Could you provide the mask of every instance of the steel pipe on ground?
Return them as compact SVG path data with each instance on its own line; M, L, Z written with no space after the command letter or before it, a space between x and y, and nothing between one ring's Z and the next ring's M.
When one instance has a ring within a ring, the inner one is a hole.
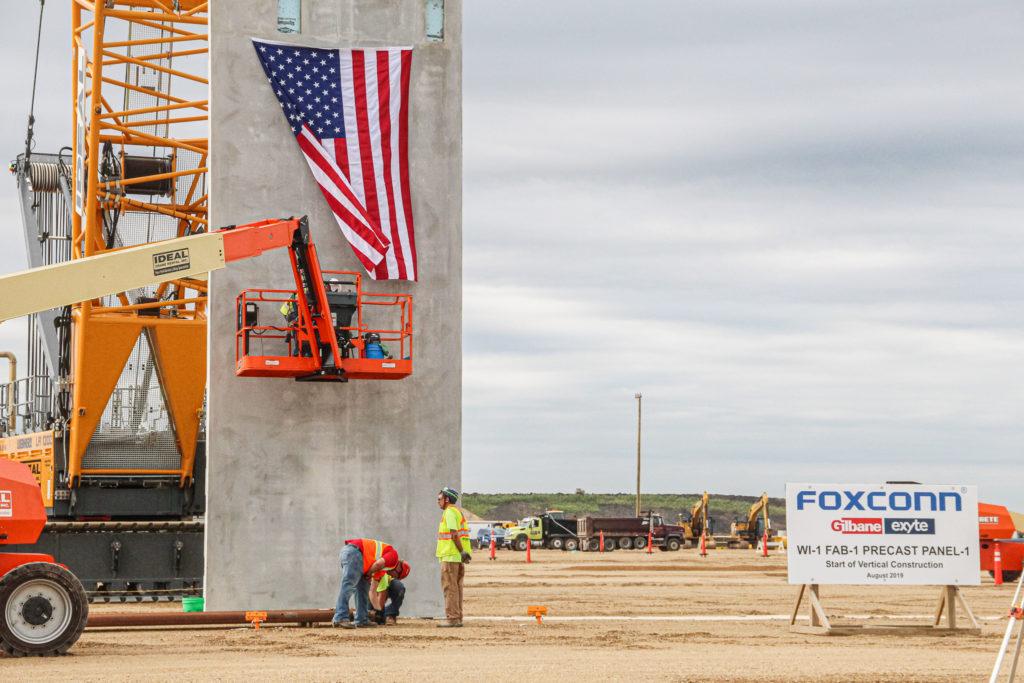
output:
M251 623L252 619L247 618L247 612L241 611L232 612L195 612L139 614L132 613L112 614L89 614L86 628L161 626L241 625ZM305 624L331 622L334 610L285 610L283 611L266 611L266 617L260 621L264 624L294 623Z

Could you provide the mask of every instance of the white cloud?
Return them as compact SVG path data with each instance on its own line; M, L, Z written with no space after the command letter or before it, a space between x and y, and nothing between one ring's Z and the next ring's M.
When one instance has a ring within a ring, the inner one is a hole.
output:
M621 2L525 2L464 4L464 480L467 490L631 490L635 476L636 390L644 393L644 490L782 494L785 480L916 480L981 484L981 497L1020 507L1024 499L1012 485L1022 447L1024 329L1023 204L1018 181L1024 173L1021 7L1009 0L811 1ZM44 49L36 110L40 152L68 144L69 52ZM10 159L23 149L32 71L20 67L6 72L0 136ZM18 3L6 25L0 56L12 65L34 51L35 3ZM24 264L13 178L0 200L7 221L0 263L6 273ZM46 8L47 35L67 36L67 14ZM0 325L0 348L14 348L24 336L14 321Z
M784 481L800 479L966 481L1009 503L1019 495L1005 483L1021 448L1022 376L1022 206L1018 184L1022 169L1024 94L1015 86L1022 49L1018 6L961 2L720 3L658 3L625 9L612 3L523 3L465 8L465 480L471 490L630 490L635 452L635 390L644 391L645 489L781 494ZM514 457L517 471L492 466Z

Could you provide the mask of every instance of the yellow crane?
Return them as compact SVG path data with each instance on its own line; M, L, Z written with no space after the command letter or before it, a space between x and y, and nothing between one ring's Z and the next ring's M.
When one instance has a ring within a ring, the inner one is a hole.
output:
M3 432L2 456L43 461L48 453L54 462L47 505L48 523L39 543L63 547L88 542L97 569L93 576L111 592L168 591L196 586L202 579L202 516L204 508L207 283L199 252L218 239L208 226L208 1L202 0L76 0L70 4L71 30L62 43L70 51L69 134L66 147L53 154L35 150L31 138L13 166L31 270L19 302L30 311L27 377L0 387L0 428ZM72 299L44 284L58 280L46 269L73 262L83 263L65 284L84 293ZM146 283L124 278L122 254L135 249L143 268L153 268ZM156 243L201 234L188 245L188 258ZM160 526L158 534L118 534L117 524ZM71 523L79 537L62 544L59 537ZM107 527L85 528L101 519ZM133 547L157 539L158 545Z

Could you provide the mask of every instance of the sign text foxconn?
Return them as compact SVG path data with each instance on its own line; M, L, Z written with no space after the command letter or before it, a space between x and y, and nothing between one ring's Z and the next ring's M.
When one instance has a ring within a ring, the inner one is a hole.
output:
M980 581L977 522L977 491L975 486L891 484L887 485L787 484L787 514L789 583L849 584L977 585Z
M816 506L823 510L922 511L944 511L948 509L959 511L963 509L963 499L961 493L954 491L944 491L936 493L931 491L869 491L854 489L852 490L826 490L820 491L802 490L797 493L797 509L801 510Z

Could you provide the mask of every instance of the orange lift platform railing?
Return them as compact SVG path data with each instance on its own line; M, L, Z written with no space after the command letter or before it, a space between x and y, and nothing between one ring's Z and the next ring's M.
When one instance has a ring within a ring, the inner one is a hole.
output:
M357 272L322 270L305 218L273 219L116 250L0 277L0 321L160 282L191 279L235 261L251 258L273 249L288 247L296 290L246 289L237 297L236 366L237 376L290 377L306 381L346 381L350 379L401 379L412 374L412 295L362 292L362 278ZM158 301L125 307L121 313L131 321L143 316L163 321L147 312L176 302ZM285 316L282 325L260 325L260 316Z
M289 251L296 286L295 290L265 289L246 289L236 299L237 320L236 335L236 375L247 377L292 377L299 381L347 381L351 379L401 379L412 374L412 300L410 295L366 293L362 291L362 278L357 272L321 270L315 247L310 241L308 226L305 218L298 220L292 235ZM269 317L277 324L260 324Z

